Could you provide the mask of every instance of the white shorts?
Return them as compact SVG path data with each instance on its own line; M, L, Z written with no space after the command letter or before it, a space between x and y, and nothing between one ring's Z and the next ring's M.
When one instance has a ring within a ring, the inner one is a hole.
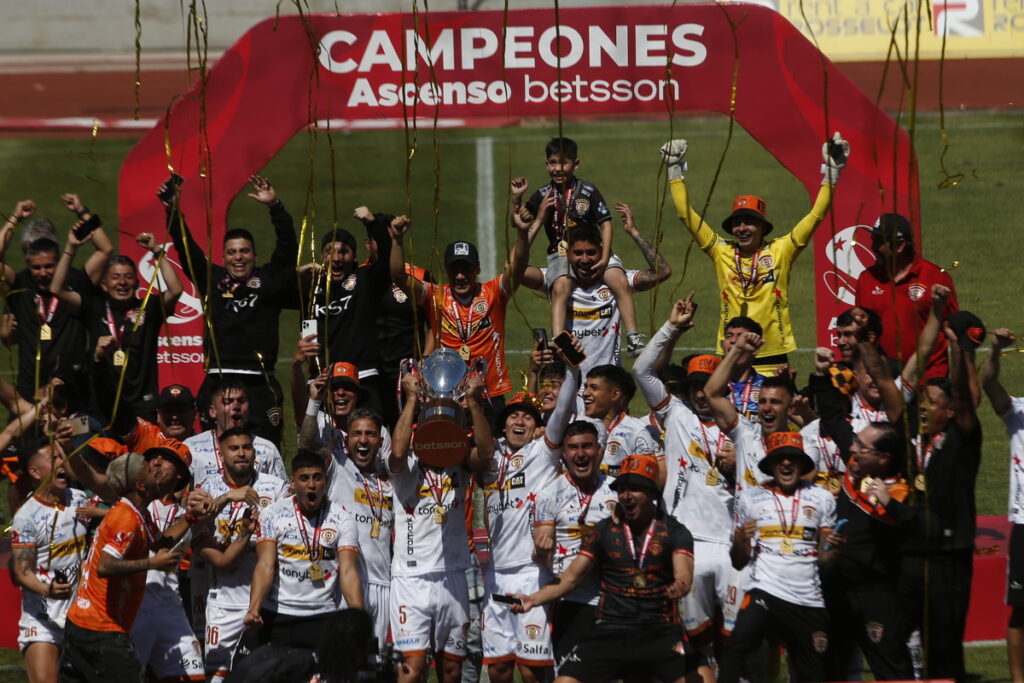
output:
M22 653L31 643L39 642L50 643L60 646L63 640L63 630L50 618L41 619L34 615L23 610L18 625L18 636L17 641L19 649Z
M205 680L202 647L193 633L180 603L154 601L140 610L131 629L130 636L142 666L149 665L158 679L171 678L185 678L198 681Z
M244 618L249 606L224 606L211 603L207 603L205 618L206 627L204 640L205 668L207 675L213 676L212 681L219 682L230 672L231 663L235 648L242 634Z
M745 574L733 568L729 554L729 545L694 539L694 575L691 591L680 600L680 608L686 633L692 636L700 634L713 625L717 610L721 610L723 618L722 631L727 634L732 631L745 591L743 590Z
M481 623L483 647L483 663L488 664L512 659L533 666L553 666L554 662L548 613L544 607L537 607L524 614L514 614L508 605L491 600L492 594L531 594L540 589L542 578L546 584L550 579L550 572L532 564L518 568L498 571L488 566L485 575L485 592Z
M393 576L390 594L390 621L395 649L407 656L426 655L430 652L441 650L450 658L462 660L466 655L466 637L469 627L468 588L464 569L446 572L434 572L412 576Z
M547 264L545 272L545 287L549 292L556 278L567 275L575 280L575 275L568 266L568 261L566 256L557 251L547 255ZM610 257L606 270L612 268L617 268L624 271L625 267L619 258L613 253Z

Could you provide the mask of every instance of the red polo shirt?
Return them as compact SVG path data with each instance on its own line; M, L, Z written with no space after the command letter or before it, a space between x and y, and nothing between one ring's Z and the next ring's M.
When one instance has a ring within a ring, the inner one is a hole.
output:
M898 359L902 365L915 353L919 334L926 322L932 304L931 289L933 284L945 285L951 291L944 313L945 317L959 309L955 289L951 277L933 263L917 256L906 275L897 281L891 281L881 263L862 272L857 282L855 304L859 306L872 309L881 316L883 329L878 342L887 355ZM926 378L945 376L949 373L946 336L940 332L934 352L928 362L925 374Z

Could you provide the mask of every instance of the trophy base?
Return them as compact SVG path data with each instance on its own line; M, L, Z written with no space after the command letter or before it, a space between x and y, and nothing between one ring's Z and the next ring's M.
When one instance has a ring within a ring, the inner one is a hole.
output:
M418 426L413 437L412 445L418 459L430 466L439 467L446 467L460 463L464 460L469 451L469 443L467 435L460 425L445 419L434 419Z

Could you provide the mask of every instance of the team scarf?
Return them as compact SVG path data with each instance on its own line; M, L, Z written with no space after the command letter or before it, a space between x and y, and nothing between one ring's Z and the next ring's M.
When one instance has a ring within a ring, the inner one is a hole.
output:
M897 520L889 513L885 507L876 501L872 502L872 497L860 491L860 485L862 478L855 479L853 474L848 470L844 473L843 490L845 494L855 506L871 517L886 524L894 525L898 524ZM893 499L903 502L909 496L910 488L904 478L898 476L883 479L888 488L889 494Z

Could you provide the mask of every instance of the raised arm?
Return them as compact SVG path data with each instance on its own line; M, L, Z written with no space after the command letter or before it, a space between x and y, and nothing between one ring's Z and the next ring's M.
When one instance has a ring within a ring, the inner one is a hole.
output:
M157 242L153 234L144 232L137 235L136 240L140 246L150 252L159 264L160 277L165 288L161 295L164 309L172 311L183 291L182 285L176 271L167 258L163 257L164 250L162 245Z
M835 187L838 182L841 170L845 167L850 153L850 145L836 132L833 137L822 146L822 155L823 163L821 167L823 175L822 184L811 210L793 229L789 234L789 238L798 249L802 249L809 244L815 230L822 222L831 205Z
M648 265L648 269L638 272L633 282L634 289L638 292L646 291L669 278L672 273L671 267L652 244L645 239L635 225L633 214L630 205L620 202L615 205L623 221L623 229L633 240L643 255Z
M857 347L867 371L877 386L890 423L897 421L903 413L905 406L902 393L893 379L889 366L879 351L877 346L867 341L858 342Z
M275 191L268 179L259 175L253 175L248 179L253 190L248 196L267 207L275 233L275 246L269 261L270 266L278 270L294 269L298 262L298 252L299 246L293 219L277 196Z
M2 264L2 273L0 273L4 287L9 289L16 275L15 271L7 262L6 250L13 239L16 227L19 223L33 215L36 209L36 203L31 200L22 200L17 203L0 228L0 264Z
M658 374L664 363L671 355L672 350L682 334L694 326L693 319L697 306L693 301L694 291L687 298L676 302L670 312L669 318L654 336L638 357L634 365L634 370L641 393L653 411L659 411L667 405L669 397Z
M687 228L702 251L708 252L718 238L712 229L692 207L689 201L684 179L687 166L685 159L688 145L686 139L676 139L664 144L660 149L663 161L666 165L670 192L677 216Z
M88 235L81 241L75 235L74 226L68 233L67 242L59 260L53 277L50 284L50 292L69 308L73 314L77 314L81 306L82 298L80 294L72 290L66 289L67 279L78 248L86 241L90 239L92 235Z
M479 376L473 376L468 383L465 397L467 407L470 414L473 431L473 442L466 460L467 467L472 472L479 472L485 469L490 464L494 454L493 435L489 420L483 410L482 399L484 388L484 382Z
M745 332L740 339L730 350L709 378L705 387L705 393L708 398L710 408L715 418L716 423L723 432L727 432L736 426L739 415L729 393L729 380L737 364L752 358L763 343L761 337L753 333Z
M956 335L951 328L948 323L944 323L944 331L947 337L950 357L950 381L952 386L954 419L959 427L967 433L979 427L973 397L971 392L969 375L973 370L973 365L969 359L969 354L960 347Z
M93 285L98 286L107 263L114 250L113 245L101 224L92 231L92 241L95 247L94 253L87 260L83 270ZM78 195L69 193L61 196L61 200L67 209L76 215L79 220L89 220L94 213L82 203Z
M391 240L390 259L390 271L392 281L401 289L409 294L413 301L423 306L422 298L425 290L423 284L407 273L405 266L406 260L404 254L403 239L404 235L411 227L411 220L405 215L394 217L388 229Z
M290 386L293 405L293 413L296 426L302 425L303 413L309 403L309 392L306 380L306 363L313 359L318 358L321 346L316 340L318 335L312 334L300 339L297 344L295 353L293 356L290 377Z
M522 281L526 270L529 264L529 254L532 237L539 229L555 201L555 194L553 189L543 200L532 224L526 225L521 221L513 220L513 224L516 228L516 241L513 246L502 277L503 288L510 294L514 292Z
M1016 338L1013 332L1007 328L999 328L993 332L993 338L990 351L983 364L981 382L983 390L988 397L996 414L1001 417L1007 414L1012 406L1012 398L999 381L1001 365L1001 355L1004 350L1015 342Z
M175 248L178 253L183 272L193 282L200 293L205 297L208 281L207 272L209 265L205 250L196 242L187 225L184 216L180 211L180 207L174 194L169 191L169 180L158 188L157 196L165 207L168 231Z
M566 373L558 394L555 407L547 420L544 438L549 446L556 448L561 445L563 436L575 407L576 397L580 382L580 371L566 363ZM573 342L578 351L582 351L582 343L574 337ZM560 462L560 453L556 455Z
M926 323L919 336L916 352L907 362L902 372L902 379L904 386L910 389L916 388L925 370L929 360L934 350L945 314L945 310L950 292L949 288L940 284L933 284L931 289L932 303Z
M418 397L420 385L420 379L418 374L411 372L402 377L402 387L404 391L405 401L403 408L392 433L392 450L388 459L389 472L396 473L403 471L406 467L406 462L411 445L413 424L415 423L418 406Z
M328 378L326 370L310 383L307 391L308 402L298 435L298 447L318 453L323 459L325 463L329 462L331 455L330 451L319 437L318 415L320 411L321 403L325 395Z

